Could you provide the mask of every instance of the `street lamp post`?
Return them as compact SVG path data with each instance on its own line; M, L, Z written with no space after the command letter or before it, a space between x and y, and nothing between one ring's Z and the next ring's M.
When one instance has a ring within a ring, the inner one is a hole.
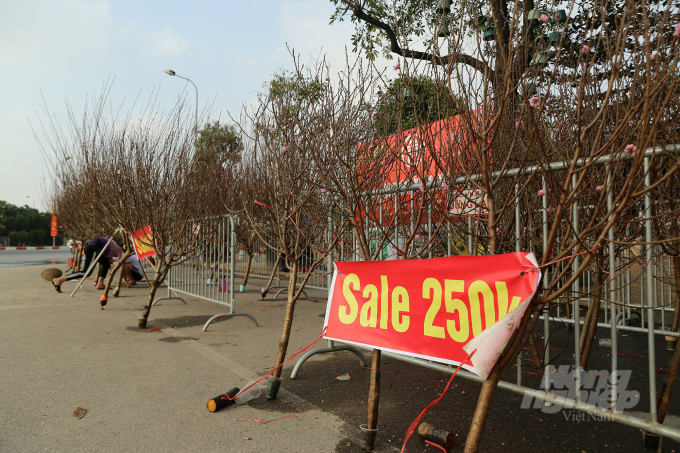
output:
M35 209L35 201L32 197L28 196L26 197L29 198L32 200L33 204L33 208Z
M165 69L165 71L164 72L171 76L175 76L181 78L190 82L194 87L196 91L196 101L195 122L195 133L197 139L198 128L197 130L198 116L198 90L194 82L187 78L177 75L174 70L169 69Z

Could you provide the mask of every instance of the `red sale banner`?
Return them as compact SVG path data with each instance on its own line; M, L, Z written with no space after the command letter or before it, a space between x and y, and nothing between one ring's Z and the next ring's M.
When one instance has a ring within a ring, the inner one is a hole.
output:
M157 247L150 226L146 226L131 233L130 234L137 257L140 259L151 256L156 255L156 251L154 247L148 244L153 242Z
M326 338L450 364L461 364L475 348L471 366L464 367L486 378L515 329L535 292L542 275L533 254L512 253L492 256L459 256L433 259L336 263L325 319Z

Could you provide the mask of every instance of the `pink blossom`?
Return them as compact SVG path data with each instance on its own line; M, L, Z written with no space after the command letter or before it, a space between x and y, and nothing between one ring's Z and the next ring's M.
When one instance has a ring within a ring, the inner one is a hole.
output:
M77 182L77 185L81 185L81 183L79 182Z
M420 191L424 191L424 186L421 182L421 184L419 184L419 187Z
M120 174L121 172L121 170L117 170L117 174Z
M283 146L285 147L282 147L283 152L284 151L288 151L289 148L287 146Z
M447 189L447 185L445 182L441 184L441 188L443 189Z
M326 189L322 189L324 188L320 189L321 194L322 193L325 193L326 191Z
M656 61L658 58L658 54L659 53L655 52L651 54L650 59Z
M680 37L680 24L679 22L676 26L675 30L673 34L674 37Z
M501 233L502 230L500 228L496 228L496 230L495 230L497 235Z
M583 45L582 50L581 48L581 53L588 53L590 51L590 47L587 45Z
M603 187L603 185L598 185L600 186L596 186L595 190L598 191L600 191Z
M400 65L400 64L398 61L397 64L393 66L393 70L397 71L399 69Z
M516 128L523 127L524 127L524 125L523 121L519 120L521 121L517 121L515 122L515 126Z
M543 14L541 14L540 19L540 21L544 23L548 22L549 18L547 15Z
M559 126L561 126L565 123L562 121L558 121L557 124Z
M416 234L415 237L416 240L419 240L420 239L420 235Z
M542 189L540 190L538 190L537 195L542 196L546 194L546 191Z
M107 180L107 177L105 177L104 180Z
M529 103L531 107L538 107L540 104L540 99L537 97L533 97L529 99Z
M631 155L636 151L638 150L637 146L633 144L629 144L624 148L624 152Z

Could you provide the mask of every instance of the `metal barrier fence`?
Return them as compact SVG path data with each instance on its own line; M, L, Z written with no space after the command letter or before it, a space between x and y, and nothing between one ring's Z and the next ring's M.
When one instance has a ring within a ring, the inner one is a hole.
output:
M573 319L564 317L559 305L549 313L546 309L540 317L543 321L543 374L542 390L522 386L522 358L518 354L516 383L500 380L499 387L536 399L533 407L556 405L564 409L574 409L668 437L680 442L680 429L657 423L656 390L656 368L655 335L678 337L678 332L672 332L666 318L677 302L670 281L670 264L663 259L659 248L649 244L653 242L651 196L648 191L644 201L644 237L638 247L638 269L631 268L630 263L633 253L629 250L619 257L615 252L614 230L610 228L608 253L609 269L616 269L616 260L628 263L628 267L607 282L603 295L604 322L597 322L597 328L609 328L611 337L611 365L609 383L611 387L611 408L605 409L582 397L582 370L573 373L574 387L573 399L551 393L550 375L558 370L558 365L550 362L550 321L573 325L574 341L574 357L580 359L580 330L585 321L580 319L580 308L591 304L590 291L593 279L590 272L584 273L563 297L562 302L570 303ZM618 402L618 331L647 332L649 403L649 421L623 413L624 408ZM443 236L442 247L427 250L427 256L451 256L454 245L448 224L445 228L432 222L432 212L430 207L427 225L411 225L411 229L416 228L430 241L435 233ZM290 378L295 379L301 367L307 359L315 354L348 350L354 353L365 367L364 357L356 347L329 340L328 347L310 350L297 361ZM357 259L355 239L351 234L345 236L328 260L351 261ZM445 373L452 373L456 367L382 351L383 355ZM644 158L645 188L651 185L649 170L650 158L663 153L680 154L680 144L646 149ZM548 204L545 178L543 174L542 179L543 191L542 202L543 246L545 251L548 234ZM542 173L547 170L540 166L494 173L493 177L504 178ZM632 156L604 156L598 159L582 159L576 162L578 167L589 165L602 166L614 160L631 160ZM515 211L515 233L516 251L521 252L519 238L522 213L518 202ZM556 172L568 169L570 162L554 162L547 169ZM398 219L396 215L391 247L399 248ZM582 208L575 204L572 215L574 232L578 231L578 217ZM395 197L396 188L373 192L372 196ZM468 250L477 254L481 251L470 234L467 239ZM458 375L481 383L481 378L473 373L461 370ZM456 184L465 185L472 179L481 180L481 175L456 179ZM414 193L421 189L419 183L399 190ZM639 296L632 290L635 280L639 281ZM607 208L612 209L613 197L609 190ZM468 232L476 228L468 216ZM572 272L577 272L579 262L575 259ZM329 281L332 267L330 261L327 267ZM387 248L377 259L386 259ZM379 203L381 224L383 200ZM587 290L585 297L580 290L581 285ZM660 329L656 328L657 322L661 324ZM623 309L616 308L623 303ZM631 324L640 323L639 327Z
M184 256L185 260L181 264L171 267L166 280L168 291L167 296L158 298L153 301L153 305L162 300L180 300L186 304L183 298L171 294L183 294L228 307L229 312L216 314L207 321L203 328L204 333L215 319L222 317L242 316L250 319L258 326L257 322L253 316L247 313L235 312L234 287L236 244L236 236L234 232L234 224L232 216L226 215L220 220L217 229L211 236L208 244L201 254L196 254L196 251L189 250ZM192 238L201 243L204 238L199 238L203 233L200 229L188 227L185 233L189 239L185 243L190 243Z
M278 270L274 276L277 284L272 289L280 289L275 293L274 300L281 293L287 292L287 283L281 286L281 273L287 282L288 267L284 258L278 260L277 253L269 248L261 239L255 238L251 244L246 244L241 241L237 241L237 252L235 262L235 275L245 275L248 264L250 250L252 254L251 266L249 275L253 277L269 278L278 262ZM304 288L327 290L329 286L327 277L328 273L325 266L317 266L308 280ZM305 274L316 259L314 250L310 248L303 252L299 262L297 281L297 285L302 284Z

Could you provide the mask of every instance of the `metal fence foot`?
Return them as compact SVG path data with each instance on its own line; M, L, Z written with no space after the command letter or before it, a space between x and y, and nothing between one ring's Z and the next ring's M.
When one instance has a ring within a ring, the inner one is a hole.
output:
M351 346L343 345L333 347L317 348L309 351L302 356L295 365L289 379L295 379L302 365L306 360L312 356L317 354L341 351L349 351L355 354L359 360L361 366L366 366L366 362L364 357L362 353L357 349Z
M157 302L163 300L181 300L185 305L187 304L185 300L179 297L160 297L162 298L155 299L153 303L152 302L152 306L156 305Z
M206 332L209 325L216 319L222 317L226 317L243 316L248 318L254 323L257 328L259 325L253 316L247 313L241 313L238 312L234 313L224 313L215 315L208 320L201 331Z
M288 291L288 288L282 288L276 293L273 299L274 300L276 300L279 294L283 293ZM305 291L303 289L302 294L303 294L305 298L309 298L308 297Z

